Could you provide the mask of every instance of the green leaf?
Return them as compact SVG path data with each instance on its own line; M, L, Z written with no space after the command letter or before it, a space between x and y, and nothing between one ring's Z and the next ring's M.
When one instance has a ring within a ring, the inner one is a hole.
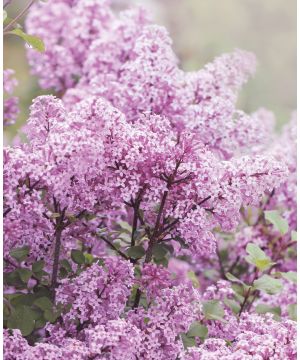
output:
M85 263L88 264L92 264L94 259L93 255L88 253L85 253L84 255L85 259Z
M21 279L19 274L17 270L15 270L15 271L7 273L6 272L3 276L4 278L4 282L6 285L18 287L24 287L24 283Z
M14 258L18 261L21 262L26 259L29 254L29 250L30 250L29 246L22 246L24 247L12 249L10 252L10 256Z
M36 297L32 294L15 294L16 296L12 299L11 300L11 305L15 307L18 307L23 305L30 306L32 305Z
M260 249L258 245L251 243L249 243L246 248L246 252L250 255L245 258L247 262L255 266L261 271L267 270L269 268L274 264L269 257L265 254L263 250Z
M71 257L72 259L75 263L80 265L85 263L85 259L84 255L81 251L77 250L74 250L74 248L71 252Z
M272 210L270 211L266 211L264 212L265 216L265 219L272 223L279 232L283 235L287 233L289 228L287 220L282 217L277 210Z
M45 319L41 318L41 319L36 320L35 325L35 329L37 329L44 328L47 322Z
M127 251L127 255L132 258L135 259L137 259L143 257L145 255L145 251L143 247L139 245L138 246L134 246L129 248Z
M60 315L58 312L55 312L50 309L46 309L44 312L44 315L45 319L51 323L54 323Z
M20 306L12 311L10 318L9 317L7 325L9 328L16 329L20 329L21 332L23 336L29 336L34 329L35 325L35 322L36 314L30 307L26 306Z
M72 270L72 268L68 260L64 259L60 261L61 268L62 266L67 272L71 272Z
M208 331L207 327L203 325L198 322L193 322L195 323L192 323L188 332L186 335L189 337L198 337L202 339L205 339L208 333Z
M17 271L22 281L27 284L28 280L30 279L32 275L32 271L24 268L21 268L17 269Z
M225 275L228 280L234 282L241 283L239 284L244 284L243 281L242 281L236 277L232 274L228 272L225 274Z
M9 32L9 33L14 34L22 38L27 44L35 49L40 52L44 52L45 50L44 42L39 38L35 36L24 33L21 29L17 28Z
M297 321L297 304L289 304L288 307L288 312L290 319L295 320L293 321Z
M145 317L144 319L144 323L147 324L149 323L150 319L149 317Z
M118 224L122 229L123 230L124 230L130 234L132 233L132 226L130 226L127 222L123 221L119 221Z
M218 300L208 300L210 301L203 302L203 311L206 318L206 319L213 320L218 320L223 321L224 314L224 310L220 304Z
M291 237L292 241L297 241L297 232L293 230L291 232Z
M263 276L258 279L254 281L254 288L262 291L268 294L274 294L278 293L283 290L281 289L283 288L282 283L280 279L275 279L272 277L268 275L264 274Z
M187 336L188 335L182 334L181 335L182 341L185 349L189 347L192 347L196 345L195 339Z
M48 273L43 270L39 271L38 271L34 273L34 275L37 279L42 280L43 278L44 277L49 275Z
M155 246L154 244L153 250L152 252L155 259L160 260L162 259L167 255L168 251L164 245L162 244L156 244Z
M225 275L227 279L234 283L239 283L237 284L232 284L232 287L233 289L237 294L242 296L246 290L247 291L252 287L246 284L241 280L236 277L230 273L226 273ZM237 285L240 284L241 286Z
M223 301L225 305L229 307L235 314L238 314L241 308L240 304L234 300L226 298Z
M35 305L41 309L42 310L51 310L53 305L49 298L45 297L41 297L34 301L34 305Z
M168 266L168 264L169 262L167 258L163 258L161 259L154 259L155 264L159 265L163 265L162 266L167 268Z
M39 260L41 261L37 261L32 264L32 271L35 272L39 272L43 270L45 263L43 260Z
M281 308L279 307L272 307L268 305L264 304L258 304L255 309L255 310L258 314L262 314L271 313L278 316L281 316Z
M297 273L293 271L288 271L290 272L281 272L282 277L289 281L294 282L292 283L297 284Z
M200 286L199 280L194 271L188 271L187 273L187 277L191 280L193 285L195 288L199 288Z
M3 21L4 23L7 18L7 13L4 9L3 12Z

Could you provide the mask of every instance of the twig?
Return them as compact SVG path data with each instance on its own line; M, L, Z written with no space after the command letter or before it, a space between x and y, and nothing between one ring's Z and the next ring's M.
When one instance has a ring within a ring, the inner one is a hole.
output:
M131 260L131 258L129 257L121 251L113 244L103 236L99 235L98 236L107 244L115 251L121 256L127 260Z
M35 1L36 0L31 0L25 8L5 27L3 31L4 33L10 30L13 25L26 13L33 4Z

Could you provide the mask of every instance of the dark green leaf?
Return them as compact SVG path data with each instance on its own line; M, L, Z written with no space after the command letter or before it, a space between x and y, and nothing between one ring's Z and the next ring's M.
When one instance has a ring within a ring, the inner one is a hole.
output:
M45 263L43 260L39 260L41 261L37 261L32 264L32 271L35 272L39 272L43 270Z
M51 323L54 323L60 315L59 313L55 312L50 309L48 309L44 311L44 315L45 319Z
M39 329L45 327L45 326L47 322L44 318L39 318L41 319L36 320L35 325L35 329Z
M72 268L68 260L64 259L60 261L61 266L68 272L71 272L72 270Z
M145 255L145 251L143 247L139 245L138 246L134 246L129 248L127 251L127 255L132 258L135 259L137 259L143 257Z
M24 268L21 268L17 269L17 271L22 281L27 284L28 280L30 279L32 275L32 271Z
M34 329L35 325L35 322L36 314L30 307L26 306L21 306L15 309L14 309L9 319L8 320L7 325L9 328L16 329L20 329L21 332L23 336L29 336Z
M34 294L15 294L18 295L11 300L11 303L14 307L18 307L23 305L30 306L32 305L35 299L36 298Z
M155 244L153 248L153 255L155 259L159 260L165 258L165 257L168 252L168 251L164 245L162 244Z
M22 246L24 247L12 249L10 252L10 255L18 261L21 262L26 259L29 254L29 252L30 248L27 246Z
M24 284L20 277L20 276L17 270L15 270L15 271L7 273L4 274L4 282L6 285L18 287L23 286L24 288Z
M36 300L35 299L34 305L35 305L41 309L42 310L52 309L53 304L52 303L49 298L45 297L41 297Z
M81 251L77 250L72 250L71 253L71 257L72 259L75 263L80 265L85 263L85 259L84 255Z

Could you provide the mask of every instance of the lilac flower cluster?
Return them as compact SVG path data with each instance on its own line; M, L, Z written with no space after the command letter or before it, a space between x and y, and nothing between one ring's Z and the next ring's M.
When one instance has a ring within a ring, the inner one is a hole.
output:
M147 13L140 8L116 12L112 10L108 0L54 0L34 3L26 20L27 31L42 38L47 46L44 54L28 48L29 63L42 88L54 88L57 94L34 98L25 128L28 142L4 149L4 208L5 312L4 349L7 360L32 359L191 360L296 359L295 320L296 287L295 283L296 186L295 119L278 135L273 131L275 120L272 114L263 108L249 115L236 107L238 92L255 70L256 59L252 54L239 50L219 57L199 71L188 73L181 70L167 31L162 27L152 24ZM273 211L274 219L267 218L266 211Z

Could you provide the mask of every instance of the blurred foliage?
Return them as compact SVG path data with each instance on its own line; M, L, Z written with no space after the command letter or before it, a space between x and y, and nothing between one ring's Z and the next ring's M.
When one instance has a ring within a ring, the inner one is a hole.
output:
M140 3L154 13L154 20L167 27L174 41L174 48L185 70L195 70L200 68L215 57L225 52L229 52L236 48L240 48L252 51L256 54L259 63L256 76L245 87L241 94L239 107L250 112L255 110L259 107L263 106L275 112L279 125L288 120L291 112L296 107L296 0L228 0L224 1L212 0L114 0L118 7L124 7L124 3ZM28 116L28 108L33 98L43 93L50 93L50 91L43 92L38 88L36 78L30 76L27 62L24 41L12 35L7 35L4 40L4 68L13 68L20 85L16 90L16 95L20 97L21 113L17 123L5 131L5 142L9 143L15 135ZM15 0L7 9L10 17L19 12L24 6L24 0Z

